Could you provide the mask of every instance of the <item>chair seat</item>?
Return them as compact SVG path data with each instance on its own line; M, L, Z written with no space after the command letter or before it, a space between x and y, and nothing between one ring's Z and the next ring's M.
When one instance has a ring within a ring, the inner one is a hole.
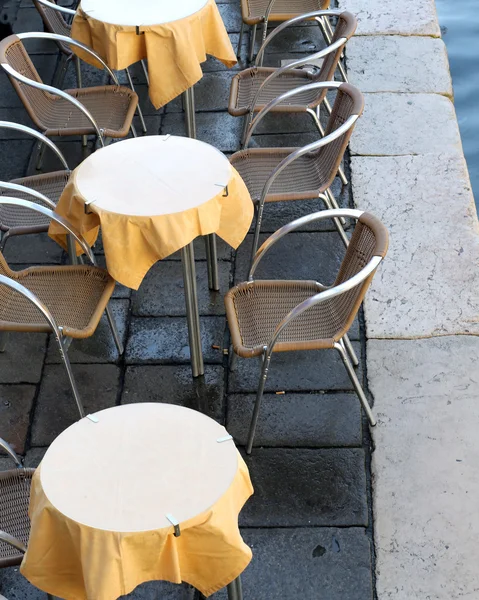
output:
M250 357L262 355L264 346L269 343L277 327L285 316L300 303L325 289L325 288L315 281L278 281L257 280L253 282L240 284L228 292L225 298L226 312L234 349L239 356ZM318 304L294 319L291 323L281 334L274 348L275 352L281 351L325 349L334 347L334 343L347 333L344 328L344 316L337 310L338 304L332 300Z
M97 267L84 265L72 266L31 267L22 271L14 272L9 268L4 259L0 256L0 272L29 289L45 304L53 316L58 326L62 327L65 335L75 338L86 338L93 334L112 294L115 283L106 270ZM0 330L50 332L51 328L39 312L31 302L3 284L0 288Z
M279 174L266 197L266 202L275 202L280 201L314 199L330 185L328 175L324 171L316 153L309 153L298 158ZM278 164L298 148L252 148L237 152L230 157L230 162L239 173L244 181L254 203L259 201L265 184L273 171Z
M30 521L28 513L31 479L35 469L16 469L14 470L0 472L0 530L11 535L27 545L30 533ZM0 541L0 568L5 567L19 565L23 558L23 554L10 545Z
M242 116L248 114L256 94L260 86L270 74L277 70L273 68L261 67L254 67L243 70L232 78L228 110L232 116ZM279 96L289 91L316 81L313 75L305 69L292 69L275 78L264 86L255 105L256 112L262 109L265 105ZM283 102L274 107L271 111L294 112L305 112L306 108L314 108L320 104L326 91L321 89L302 92L293 97L290 103Z
M269 18L270 21L285 21L301 14L318 10L327 9L330 3L329 0L276 0ZM242 9L243 21L249 25L254 25L263 22L270 0L242 0Z
M111 85L79 89L64 90L80 101L90 112L100 128L104 130L105 136L113 138L122 138L127 136L138 102L138 95L127 87ZM95 133L93 126L84 114L65 99L51 96L49 110L38 111L47 136L58 135L86 135Z
M0 229L4 231L11 229L21 228L22 230L43 231L47 231L50 221L48 218L41 214L18 207L5 205L0 205ZM69 178L69 171L63 170L49 173L20 178L12 180L12 183L20 184L33 189L43 194L56 204ZM41 201L23 193L10 190L0 190L1 195L13 197L31 201L41 204Z

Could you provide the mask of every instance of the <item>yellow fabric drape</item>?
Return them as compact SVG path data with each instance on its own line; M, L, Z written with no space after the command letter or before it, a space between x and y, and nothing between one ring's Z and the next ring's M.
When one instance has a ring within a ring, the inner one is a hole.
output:
M253 491L247 467L238 453L238 471L229 489L210 509L181 525L181 536L174 537L172 527L151 531L122 533L92 528L72 520L61 513L50 503L41 485L41 464L32 480L30 507L31 531L27 552L19 570L35 587L67 600L115 600L146 581L161 580L176 583L187 582L207 596L224 587L242 573L251 560L252 552L242 539L238 527L238 514Z
M223 189L217 196L199 206L180 212L157 216L131 216L109 212L96 207L94 203L88 206L89 215L85 213L85 199L78 191L76 185L76 174L77 169L73 172L56 208L57 213L68 220L83 236L91 247L96 240L101 226L107 270L116 281L133 289L138 289L144 277L153 264L179 250L199 236L215 233L234 248L238 247L248 232L253 216L253 204L246 186L237 171L232 168L232 176L228 186L228 196ZM49 235L66 249L67 248L65 231L58 223L52 222L49 229ZM77 244L78 253L82 252Z
M119 70L126 68L142 59L148 59L149 83L149 93L152 104L157 108L163 106L198 82L202 76L201 63L205 61L208 54L216 57L228 67L233 67L237 60L222 19L214 0L208 0L207 4L199 11L183 19L160 25L140 27L140 35L137 35L136 27L120 26L96 20L78 9L73 21L71 34L74 39L85 44L95 50L112 69ZM75 52L84 60L95 66L100 66L92 57L75 47Z

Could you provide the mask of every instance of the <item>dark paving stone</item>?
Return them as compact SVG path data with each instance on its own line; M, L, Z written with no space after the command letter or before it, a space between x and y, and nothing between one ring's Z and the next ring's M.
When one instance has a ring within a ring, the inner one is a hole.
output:
M93 336L83 339L77 339L73 340L68 350L68 353L71 363L115 363L120 359L108 321L105 314L104 314ZM110 305L121 339L124 345L126 340L127 322L129 314L129 300L111 300ZM57 342L50 336L48 351L46 359L46 363L51 364L59 364L62 362L59 353Z
M206 62L202 63L202 73L220 71L238 71L247 67L246 60L239 59L237 63L232 67L227 67L219 60L212 56L208 56ZM237 49L239 38L239 33L229 33L230 41L236 53ZM244 36L241 48L241 56L245 59L247 53L248 41L247 36Z
M24 466L28 468L37 468L43 458L47 448L43 447L36 447L38 448L33 448L29 450L26 454L24 462Z
M157 363L161 364L176 363L190 363L190 355L186 317L174 317L142 318L134 317L131 321L130 334L126 349L126 360L127 364L148 363ZM222 353L225 319L221 317L201 317L200 322L203 354L205 363L222 363L223 359ZM211 345L218 345L220 349L213 349Z
M0 570L0 594L4 595L9 600L46 600L46 594L36 588L27 581L20 572L19 567L12 567Z
M229 70L224 72L205 73L202 79L194 86L195 94L195 106L197 111L216 111L227 110L231 80L236 72ZM167 113L172 112L181 112L182 108L180 97L167 104Z
M318 27L303 26L303 27L291 26L281 32L270 41L267 47L266 56L277 54L283 55L280 58L284 58L286 54L304 54L305 56L313 54L326 47L323 37ZM259 32L256 37L256 43L255 52L259 51L261 35Z
M35 129L27 113L23 107L16 108L0 108L0 120L12 122L30 127ZM32 136L22 132L9 129L0 128L0 139L2 142L6 140L14 140L23 139L33 142L34 138ZM1 147L3 153L8 146L4 145ZM12 177L16 176L14 173Z
M130 298L132 290L121 284L116 282L115 288L112 297L114 299L126 299ZM104 254L98 254L97 248L100 244L99 240L95 245L95 251L97 263L100 267L106 268L106 262ZM102 252L104 250L101 248Z
M255 446L286 447L319 447L360 446L362 442L360 404L355 394L292 394L278 395L266 394L263 398L254 442ZM256 395L230 395L227 400L227 416L226 427L239 445L245 445L246 443Z
M196 114L197 138L214 146L223 152L235 152L239 148L243 125L241 118L235 118L225 112L217 112L209 113L205 112ZM164 119L162 133L168 133L182 136L186 135L184 115L180 113L171 113L166 115Z
M163 113L165 110L164 106L159 108L161 109L156 109L150 101L148 88L147 84L143 82L139 84L135 84L135 91L138 95L140 104L144 115L147 116L156 116ZM180 105L181 108L181 99L179 99Z
M47 446L64 430L80 418L68 379L63 365L48 365L45 367L33 421L31 444L35 446ZM119 396L120 380L120 369L113 365L73 365L73 371L86 414L95 412L115 405Z
M33 149L34 143L28 140L11 140L2 142L0 148L2 159L0 169L0 176L1 180L5 181L24 176L26 172L30 155ZM3 96L0 93L0 98ZM0 83L1 88L2 83Z
M184 299L184 287L181 263L176 261L160 261L151 268L142 283L138 291L134 292L132 296L132 313L137 316L186 316L186 311ZM225 313L223 295L229 287L231 263L222 261L218 261L220 292L210 291L208 287L207 266L206 262L196 262L196 268L197 290L199 311L201 315L221 315Z
M44 27L43 22L37 10L33 7L33 3L30 3L30 7L22 8L18 11L17 18L14 24L13 29L14 33L31 32L44 32ZM59 52L58 47L54 41L42 39L30 39L23 42L28 53L31 54L40 54L57 55ZM50 57L50 60L54 61L56 57Z
M123 404L139 402L163 402L183 406L200 411L219 421L224 419L223 397L224 391L224 369L220 366L206 365L204 379L199 378L193 379L189 365L180 366L161 365L163 366L142 366L128 367L126 371L124 386L121 402Z
M82 162L87 157L92 153L93 138L89 136L89 143L88 147L84 148L81 143L81 139L78 135L77 137L59 138L54 138L53 140L63 154L69 166L72 170ZM33 174L49 172L64 169L57 156L47 148L42 162L42 167L39 172L36 168L37 157L36 152L33 153L28 167L28 173Z
M319 140L320 136L312 119L308 114L280 113L268 113L254 129L254 135L286 133L290 134L311 133ZM243 118L237 118L239 121Z
M178 585L167 582L148 582L139 586L130 594L121 597L119 600L157 600L161 598L161 600L194 600L195 594L195 590L186 584Z
M97 68L85 62L81 62L82 87L90 87L108 85L113 83L109 76L108 72L105 70ZM68 68L62 88L63 89L72 89L78 87L75 68L73 63L71 63ZM126 78L123 72L117 74L120 85L127 85Z
M239 32L240 30L242 20L241 15L241 8L239 3L230 3L228 4L218 4L218 8L223 21L228 32Z
M9 332L8 337L7 346L4 352L0 354L0 383L37 383L40 381L46 350L46 334L32 333ZM26 356L29 360L24 360Z
M271 148L280 147L301 147L319 140L318 135L315 131L310 133L299 133L277 134L271 134L253 135L253 136L248 146L252 148L257 147Z
M30 414L33 404L34 397L36 392L36 387L32 385L0 385L0 423L1 437L5 439L13 448L16 453L23 454L25 450L30 420ZM4 452L0 448L0 453Z
M61 264L63 249L54 241L48 237L47 232L38 234L15 236L9 239L5 247L4 255L8 263L12 265L19 264L24 265L47 264Z
M285 599L318 600L372 600L373 594L371 571L371 555L370 542L362 528L337 529L333 528L312 528L310 529L243 529L242 535L245 541L253 550L253 559L242 576L244 598L259 600ZM226 600L227 594L223 590L210 597L214 600Z
M265 388L267 392L285 391L291 392L339 390L352 390L353 388L342 362L337 352L330 350L320 351L284 352L274 353L269 370ZM228 393L243 392L256 393L260 372L260 366L259 359L238 359L236 370L229 377ZM360 357L360 347L358 342L353 342L356 353ZM362 371L359 367L358 376L362 382Z
M163 122L163 118L161 114L156 114L154 115L144 115L145 124L146 124L147 131L146 135L160 135ZM139 118L136 113L133 123L139 136L143 135L141 123Z
M24 107L7 76L3 70L0 74L0 106L5 107ZM55 58L49 55L32 55L31 58L44 84L51 84L56 66L56 62Z
M255 492L243 509L240 515L240 525L250 527L273 527L320 526L367 526L368 518L364 450L357 448L312 449L295 449L257 448L246 459Z

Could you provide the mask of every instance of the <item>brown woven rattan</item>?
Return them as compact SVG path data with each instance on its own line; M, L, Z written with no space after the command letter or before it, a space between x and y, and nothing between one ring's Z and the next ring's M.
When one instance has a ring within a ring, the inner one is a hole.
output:
M44 303L65 335L74 338L86 338L93 334L113 292L115 283L106 270L93 266L82 265L76 266L51 266L31 267L21 271L12 271L0 253L0 273L21 284L35 294L40 301ZM0 330L13 331L50 332L51 328L34 304L7 286L0 286Z
M255 112L261 110L268 102L289 91L313 82L329 81L334 79L334 74L341 56L342 48L339 48L325 57L320 69L316 73L312 73L305 69L292 69L280 75L269 82L263 87L254 108ZM249 113L259 87L276 69L256 66L242 71L232 79L228 110L232 116L242 116ZM305 112L308 108L312 109L320 105L327 93L326 89L307 91L300 93L292 98L279 104L273 108L271 112ZM342 38L350 39L355 32L357 21L351 13L343 12L338 18L331 44Z
M29 115L38 128L47 136L86 135L97 133L92 124L83 113L65 99L22 83L10 76L11 82L23 103ZM127 137L138 102L138 95L127 87L112 85L87 88L64 90L79 100L90 112L100 128L104 130L104 136L112 138ZM32 80L42 83L41 79L21 41L13 35L0 42L0 62L8 63L15 71Z
M266 202L308 199L316 198L330 186L335 177L352 133L353 126L346 133L319 149L299 157L278 175L265 199ZM247 186L253 201L258 202L267 181L275 168L285 158L297 148L248 148L232 155L230 159L232 165L237 169ZM339 88L325 132L326 136L334 131L353 115L361 115L363 108L363 99L358 90L349 84L343 83Z
M48 32L71 37L71 26L65 19L61 12L44 5L36 0L32 0L43 21L45 28ZM60 41L56 41L59 48L63 53L69 57L72 56L72 50L68 45ZM50 0L51 2L56 3L55 0Z
M318 10L328 9L330 4L330 0L276 0L269 17L269 21L286 21L298 15ZM269 4L269 0L241 0L241 6L243 21L249 25L254 25L263 22L265 14Z
M0 204L0 230L5 231L9 231L9 235L46 232L50 223L48 217L36 212L11 205L4 205ZM64 170L43 174L20 178L12 180L12 183L20 184L33 189L43 194L56 204L69 178L69 171ZM32 201L32 197L28 194L11 190L0 190L1 195ZM40 199L35 198L35 203L42 204Z
M19 540L27 547L30 531L30 523L28 512L31 479L35 469L28 469L18 468L18 469L0 472L0 530L11 535ZM19 565L23 559L23 555L20 551L6 543L0 541L0 568Z
M225 297L226 312L235 353L243 357L251 357L263 354L264 347L268 345L277 327L290 311L303 301L326 289L315 281L285 281L255 280L242 283L231 289ZM349 291L312 307L293 319L280 335L273 349L274 352L334 348L334 343L339 341L348 331L356 315L373 276L372 273L366 280ZM356 226L334 284L338 285L359 272L375 256L384 257L387 251L388 235L383 225L374 216L364 212Z

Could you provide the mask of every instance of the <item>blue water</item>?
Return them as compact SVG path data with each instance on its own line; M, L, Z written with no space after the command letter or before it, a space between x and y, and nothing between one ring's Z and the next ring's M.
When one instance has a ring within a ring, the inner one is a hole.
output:
M453 82L455 105L461 133L462 140L476 202L479 208L479 0L436 0L437 10L443 38L447 46Z

